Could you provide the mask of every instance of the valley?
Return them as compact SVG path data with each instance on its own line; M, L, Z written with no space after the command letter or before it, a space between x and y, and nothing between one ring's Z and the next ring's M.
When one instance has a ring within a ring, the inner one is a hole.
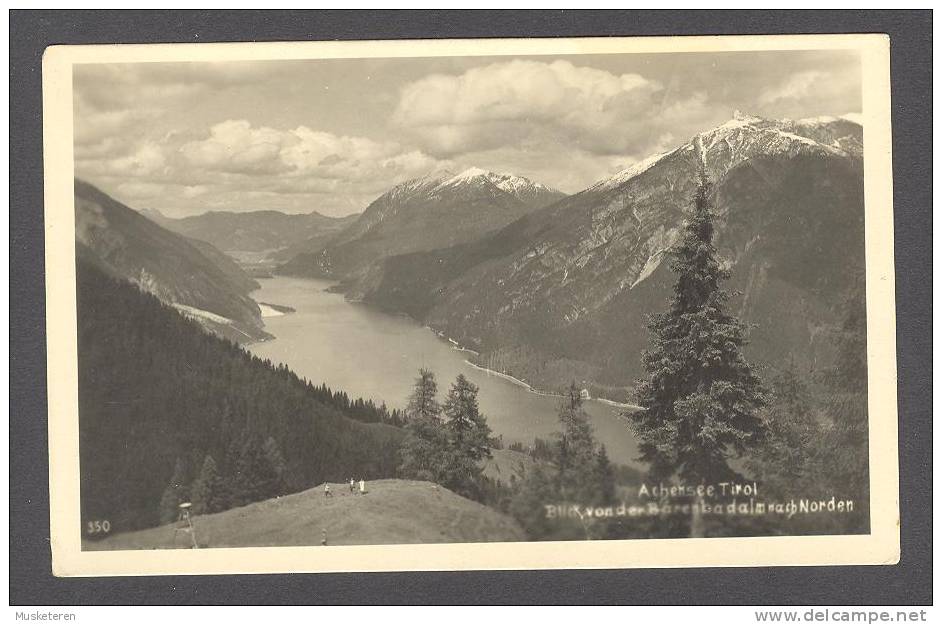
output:
M74 220L75 264L51 262L46 284L76 288L79 507L83 550L105 550L730 537L870 532L870 373L867 306L864 216L888 207L865 205L863 125L883 115L862 108L860 65L851 49L775 51L792 60L778 68L756 51L729 49L710 57L685 52L587 53L580 45L559 57L513 52L487 56L297 58L283 66L260 59L183 63L76 64L73 68L73 110L73 207L47 194L47 218ZM751 483L776 500L859 501L853 516L782 521L766 515L708 519L690 492L656 503L646 488L679 484ZM672 505L640 516L594 514L626 502ZM811 71L820 57L834 60L833 72Z
M394 408L403 408L419 368L428 368L435 373L443 392L458 374L463 374L480 388L479 397L481 408L496 436L502 436L505 445L517 442L529 447L536 437L547 439L557 430L560 386L552 393L534 391L524 383L469 363L474 355L403 315L390 315L347 300L341 294L329 292L332 282L312 279L277 277L259 280L261 288L252 294L256 300L290 306L295 312L281 316L265 317L265 330L274 337L270 340L247 346L254 355L287 366L300 376ZM585 403L597 436L604 440L612 461L633 466L637 455L635 440L621 414L625 408L591 400Z

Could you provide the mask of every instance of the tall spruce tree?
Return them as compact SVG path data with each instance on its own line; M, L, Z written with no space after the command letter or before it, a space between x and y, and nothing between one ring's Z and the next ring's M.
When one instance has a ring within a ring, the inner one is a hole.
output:
M616 481L614 468L609 459L604 444L599 447L596 457L594 468L594 472L596 488L596 500L593 502L600 505L611 505L615 502L616 496Z
M271 496L280 496L286 494L290 489L291 480L286 461L277 442L273 437L269 436L263 445L263 453L269 469L270 482L267 488Z
M585 411L579 388L572 382L559 407L559 418L561 429L557 436L556 460L558 489L564 500L588 502L594 489L594 469L596 445L588 415Z
M219 511L220 503L218 499L219 476L217 466L212 456L206 455L199 475L191 487L191 497L193 513L198 515Z
M437 400L437 385L433 371L422 368L416 381L406 407L407 435L399 450L400 461L398 472L401 477L430 481L445 485L448 465L449 444L448 437L441 419L441 407Z
M632 426L640 440L641 459L648 464L654 477L665 478L675 475L686 481L698 483L727 479L737 475L728 462L730 456L742 454L760 438L763 431L759 411L766 403L760 380L741 354L746 342L744 324L725 310L729 294L719 286L729 277L729 271L720 265L713 241L714 225L712 186L701 168L694 200L694 210L684 228L681 239L672 250L671 270L678 275L669 311L651 316L648 326L651 333L652 348L644 353L642 358L647 377L639 382L636 393L641 410L630 415Z

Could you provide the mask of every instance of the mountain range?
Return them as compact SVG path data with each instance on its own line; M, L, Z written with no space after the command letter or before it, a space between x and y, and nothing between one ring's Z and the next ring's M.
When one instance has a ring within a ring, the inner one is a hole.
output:
M664 309L674 284L666 254L678 237L695 190L698 168L703 164L715 188L718 250L733 276L728 288L736 294L729 304L751 327L749 355L765 364L791 363L806 369L824 366L832 356L828 330L834 327L843 297L864 265L862 126L844 119L769 120L737 113L730 121L698 135L669 152L655 155L582 191L526 213L504 227L457 245L387 255L348 285L348 296L388 311L404 312L479 353L478 362L544 388L559 388L574 379L594 389L597 394L621 400L640 373L640 354L647 346L646 316ZM404 202L397 220L408 221ZM341 246L324 251L333 260Z
M270 336L264 331L259 307L248 294L260 285L251 278L228 256L204 241L189 238L171 232L89 184L75 180L76 251L78 258L93 264L110 276L130 281L215 333L238 342L261 340Z
M510 223L563 197L562 193L522 177L471 168L457 174L444 169L397 185L371 203L359 217L324 246L299 255L281 267L279 271L284 274L339 279L349 283L366 274L370 266L390 256L451 246L475 239Z
M219 250L238 258L243 255L255 258L284 262L307 250L318 248L360 216L356 215L336 218L323 215L317 212L302 214L289 214L272 210L250 211L246 212L212 211L182 218L170 218L155 210L141 210L144 215L167 229L190 238L206 241Z

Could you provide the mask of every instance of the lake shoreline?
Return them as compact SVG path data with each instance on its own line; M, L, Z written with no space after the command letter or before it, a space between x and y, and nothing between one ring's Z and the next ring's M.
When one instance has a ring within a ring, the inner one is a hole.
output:
M506 380L536 395L551 397L565 397L562 393L541 389L502 371L492 369L466 359L466 364L486 373ZM480 357L480 352L465 347L445 333L425 324L424 327L441 339L448 342L454 350L469 353L476 357ZM589 397L587 401L595 401L616 408L640 410L640 406L634 404L619 402L603 397ZM418 322L408 315L403 315L409 319Z
M440 384L440 394L460 374L480 388L479 404L494 432L503 435L505 441L529 444L535 438L547 438L558 430L558 409L562 394L536 388L512 375L477 364L479 354L458 341L406 315L385 313L365 304L349 301L341 294L329 291L332 282L307 278L277 277L260 281L263 287L252 295L257 302L281 302L297 310L294 314L265 317L266 329L275 336L272 340L245 346L254 356L285 365L298 376L345 391L352 397L360 397L392 407L402 407L413 385L415 372L424 367L434 372ZM601 400L584 402L600 441L605 443L611 459L630 465L637 456L637 442L619 415L625 408Z

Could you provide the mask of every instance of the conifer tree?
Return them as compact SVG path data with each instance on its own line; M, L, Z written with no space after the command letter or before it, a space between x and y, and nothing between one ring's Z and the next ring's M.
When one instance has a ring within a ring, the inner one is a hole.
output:
M432 372L422 369L415 385L407 410L408 417L407 436L400 449L399 474L403 477L433 481L463 495L477 498L481 497L482 460L490 457L490 429L479 409L477 399L477 387L460 374L449 391L444 407L440 407L435 397L436 386Z
M243 449L240 465L243 492L247 502L257 501L273 497L278 494L280 479L260 437L251 436Z
M406 426L408 433L399 450L400 458L398 472L401 477L428 481L449 486L449 469L452 463L450 443L444 425L433 417L411 419Z
M649 464L653 477L664 478L676 475L690 483L712 482L736 476L728 461L731 456L742 454L762 436L763 428L758 412L766 403L759 379L742 355L746 342L744 324L725 310L729 294L719 286L729 277L729 271L721 266L713 243L714 227L711 185L702 169L694 199L694 209L685 226L680 241L672 250L671 270L678 275L669 310L652 316L648 323L653 347L641 356L647 376L637 386L637 400L642 409L630 415L632 426L640 441L641 460Z
M419 372L419 376L415 381L413 391L409 398L406 409L406 416L409 420L432 419L440 419L441 408L436 398L438 390L434 372L422 367Z
M217 484L216 501L220 509L226 509L241 505L246 502L241 491L242 478L239 472L243 441L241 436L234 436L229 440L223 460L222 470Z
M217 501L219 476L216 464L211 455L206 455L199 475L191 487L191 493L192 509L194 514L206 514L219 510L219 502Z
M484 415L480 413L477 399L478 387L469 381L463 374L459 375L450 389L444 405L444 412L452 446L459 454L466 457L476 463L485 458L490 458L490 436L491 432Z
M559 407L559 420L562 428L557 437L556 459L558 488L565 501L586 501L587 496L593 489L595 454L595 441L588 415L585 411L579 388L572 382Z
M583 506L611 506L615 499L615 473L604 446L598 446L588 416L584 409L580 390L573 382L559 405L560 432L554 434L555 442L549 445L540 439L535 439L531 457L542 460L521 481L508 506L510 512L522 525L532 539L590 539L607 533L607 523L595 518L586 518L549 521L545 515L545 505L572 504Z
M268 466L268 473L271 477L271 481L266 488L268 496L279 496L285 494L289 489L290 483L287 464L282 454L280 447L273 437L269 436L266 440L263 446L263 453Z
M770 404L763 414L767 435L760 445L756 447L746 465L752 476L770 491L784 496L796 492L806 492L811 482L818 482L820 477L809 465L821 435L821 429L812 408L811 390L798 374L793 363L789 363L787 367L770 375L769 384L771 395Z
M430 481L445 485L448 463L449 441L441 419L441 408L437 400L437 385L433 371L422 368L416 380L405 411L407 422L407 436L400 449L400 461L398 472L402 477Z
M524 473L523 477L508 507L508 512L522 525L530 539L545 539L558 529L559 524L557 520L548 518L544 506L559 503L559 497L552 470L539 463L534 463L531 469Z
M601 445L597 453L594 467L594 474L596 487L596 499L594 503L605 506L611 505L615 502L616 494L616 482L614 468L611 463L604 445Z
M171 479L162 496L160 503L160 520L162 524L171 523L177 520L179 513L178 504L185 502L188 495L186 487L186 466L182 459L178 458L175 463L173 473Z
M866 338L866 312L864 278L858 273L845 296L841 307L843 319L836 333L835 341L837 352L834 365L825 372L823 379L825 390L825 413L829 423L823 435L814 461L813 474L826 477L823 482L830 485L829 491L853 499L856 505L855 514L849 517L844 531L865 532L869 530L869 429L867 395L868 388Z

